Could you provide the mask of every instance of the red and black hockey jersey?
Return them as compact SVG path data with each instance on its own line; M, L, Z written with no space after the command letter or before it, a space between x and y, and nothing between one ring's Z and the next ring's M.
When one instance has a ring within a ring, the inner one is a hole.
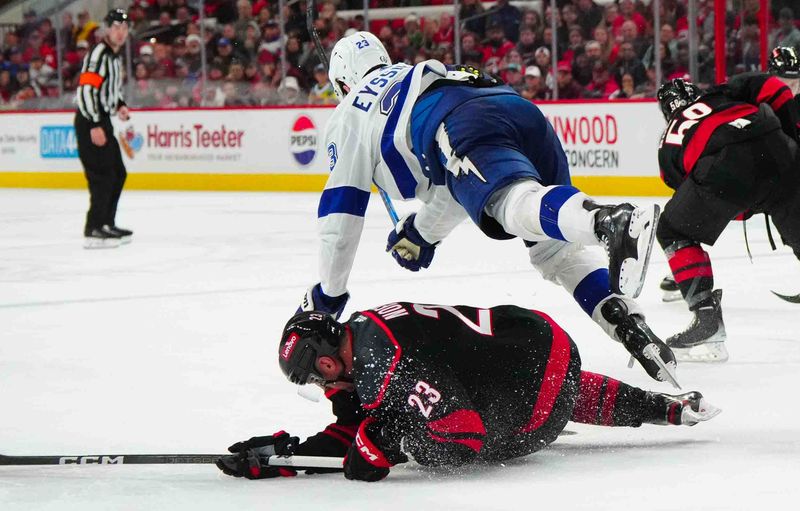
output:
M719 88L732 99L757 105L763 103L769 104L781 122L783 131L793 139L798 139L798 122L800 122L800 97L793 97L790 89L779 79L769 74L761 73L744 73L734 76L725 84Z
M661 177L668 186L676 190L693 171L697 163L701 158L719 153L724 147L760 137L772 132L782 130L782 124L767 101L758 105L732 98L728 90L724 86L713 89L673 116L661 138L658 155ZM787 104L773 101L778 109Z
M342 419L357 420L363 413L376 418L403 440L403 445L420 463L428 465L459 464L475 459L502 460L536 451L554 440L570 418L577 394L580 375L580 360L573 342L565 332L545 314L510 306L481 309L464 306L425 305L399 302L354 314L347 323L353 339L355 393L348 409L342 407L343 391L328 394L340 408L333 411ZM342 429L356 426L339 419L325 434L341 435Z

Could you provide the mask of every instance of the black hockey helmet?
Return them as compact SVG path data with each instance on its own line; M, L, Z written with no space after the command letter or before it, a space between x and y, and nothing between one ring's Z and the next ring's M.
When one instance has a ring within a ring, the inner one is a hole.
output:
M793 47L775 47L772 51L768 60L768 69L771 74L783 78L800 78L800 62L797 53Z
M107 26L111 26L115 23L128 23L129 21L128 13L124 9L116 8L109 11L105 17L104 21Z
M698 87L687 80L677 78L663 84L659 89L657 93L657 98L659 102L662 113L667 121L677 112L693 102L702 94Z
M327 313L311 311L301 312L292 317L285 326L279 346L279 364L282 371L292 383L302 385L312 382L325 382L324 378L317 371L315 365L317 359L321 356L334 356L338 353L340 341L345 331L344 326Z

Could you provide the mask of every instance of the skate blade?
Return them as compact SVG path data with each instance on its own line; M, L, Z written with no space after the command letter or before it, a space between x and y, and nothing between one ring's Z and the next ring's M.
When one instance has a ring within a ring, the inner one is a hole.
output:
M130 244L132 241L132 236L124 236L120 238L120 244L123 245Z
M655 238L657 225L661 208L655 204L650 210L636 209L628 231L629 236L637 239L637 250L638 258L628 258L623 261L620 268L619 285L620 292L625 295L634 298L638 297L643 287Z
M662 302L668 303L682 300L683 298L679 289L675 291L663 291L662 298Z
M705 363L723 363L728 360L729 355L724 342L709 342L687 348L678 348L672 347L673 352L678 362Z
M104 249L115 248L119 247L121 243L119 239L110 238L106 239L89 238L85 238L83 246L84 249Z
M675 363L671 362L667 363L664 362L659 353L659 348L654 344L648 344L642 351L643 355L649 360L653 361L660 369L657 374L658 379L661 381L666 381L673 385L677 389L681 389L681 387L677 381Z

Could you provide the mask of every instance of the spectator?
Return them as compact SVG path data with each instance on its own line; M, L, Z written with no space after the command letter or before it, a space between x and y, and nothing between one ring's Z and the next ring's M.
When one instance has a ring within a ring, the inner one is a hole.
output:
M576 55L572 63L572 72L573 78L577 83L583 87L585 87L592 81L594 65L598 60L592 60L587 53L582 51Z
M38 86L31 82L30 78L29 69L27 66L23 66L18 70L15 78L17 83L17 87L21 90L29 87L33 90L36 97L41 96L41 92L38 87Z
M586 87L586 97L607 99L614 93L620 90L616 83L611 78L608 66L606 63L600 61L595 63L593 71L592 80ZM625 73L625 76L630 76L630 73ZM631 93L633 89L631 86Z
M633 98L655 98L658 89L660 85L656 81L656 75L655 68L651 66L646 69L646 81L643 83L635 87Z
M794 13L790 7L785 7L780 10L778 18L779 28L773 34L771 48L779 46L793 47L800 54L800 31L795 24Z
M636 94L633 76L628 73L624 73L621 79L621 87L614 92L609 95L609 99L614 100L624 99L628 99L633 98Z
M420 30L418 17L414 14L409 14L404 21L404 28L406 37L407 37L409 46L416 51L423 46L423 34Z
M202 67L202 55L201 51L202 39L197 34L191 34L186 37L186 53L184 57L189 70L190 74L194 75L198 75Z
M636 23L630 20L626 20L621 26L620 39L619 37L620 44L628 42L633 46L636 56L640 58L645 52L646 42L640 36Z
M217 42L217 47L216 56L213 61L217 63L222 70L224 76L227 74L229 65L235 57L232 44L230 40L224 37L220 37Z
M22 24L18 27L17 32L18 36L23 40L29 37L30 34L38 28L39 20L36 11L32 9L27 9L23 14L23 20Z
M635 11L635 6L633 0L621 0L619 4L619 13L615 19L612 22L611 26L614 37L621 37L622 33L622 25L627 21L633 21L639 34L643 34L647 32L648 24L644 17L639 13Z
M559 56L563 53L563 49L567 47L568 43L568 29L562 18L561 13L557 8L555 12L556 20L556 34ZM551 8L549 4L545 7L543 36L543 45L551 48L552 33L551 14Z
M12 98L15 93L16 93L17 89L11 75L10 71L7 69L2 69L0 72L0 97L3 102L9 102Z
M603 9L594 2L594 0L577 0L577 23L582 28L584 37L592 37L594 28L600 24L603 18Z
M261 37L261 31L257 23L250 21L246 28L243 43L243 53L248 61L256 57L259 50Z
M543 86L540 69L535 65L531 65L526 68L524 76L524 87L520 94L525 98L532 101L548 99L548 95L545 87Z
M65 52L70 52L75 50L77 42L75 38L76 27L74 26L72 13L68 11L64 11L61 15L62 19L62 25L60 29L60 38Z
M329 80L327 72L323 64L319 64L315 67L313 75L315 82L310 92L309 101L312 104L330 104L332 105L337 103L335 94L332 85Z
M445 12L440 15L438 29L433 37L433 44L437 47L452 47L454 40L454 28L452 16L449 13Z
M575 25L569 29L569 46L562 56L562 60L569 62L573 62L576 54L583 52L584 42L581 30L579 26Z
M509 51L514 47L514 43L505 38L503 26L499 24L491 24L487 30L487 39L483 47L483 66L491 70L496 73L498 70L500 61L505 55Z
M246 40L246 30L251 21L254 21L253 12L253 8L250 0L237 0L236 5L237 6L238 18L234 25L234 28L237 38L242 41Z
M523 25L520 30L520 39L516 46L517 51L520 53L524 62L532 62L534 58L534 53L537 47L536 43L534 30L530 27L526 25Z
M598 42L601 47L602 59L606 61L612 66L615 62L619 51L619 47L613 39L609 37L609 32L606 26L602 25L596 27L593 33L594 35L594 40Z
M302 94L297 78L292 76L288 76L283 79L280 87L278 89L278 93L282 104L289 105L298 105L305 104L307 100Z
M486 17L482 15L485 10L480 0L462 0L460 10L460 18L464 24L463 26L466 31L474 34L481 40L485 37L486 21Z
M534 55L535 65L539 68L544 79L544 83L545 89L552 90L556 87L554 72L553 74L552 68L551 53L547 47L542 46L535 51Z
M520 32L524 28L528 28L533 31L536 46L541 45L541 39L543 28L543 22L539 12L532 10L524 10L522 14L522 21L520 25Z
M521 66L517 63L513 62L508 64L505 73L505 81L507 85L513 88L516 92L521 93L525 87Z
M258 49L259 53L266 51L270 53L273 57L277 57L280 53L283 43L281 37L279 24L275 20L270 20L264 25L264 29L262 37L262 41Z
M487 19L489 26L496 24L501 25L505 38L516 43L519 37L519 28L522 17L520 10L510 4L509 0L498 0Z
M614 77L617 83L621 83L621 78L623 74L628 73L634 77L635 84L641 84L645 79L645 69L641 62L636 55L632 43L625 42L620 45L620 51L619 56L614 66Z
M78 24L75 28L75 32L74 37L76 42L83 41L87 41L91 44L95 39L95 33L99 27L97 23L91 20L88 10L83 9L78 15Z
M665 24L661 26L660 36L662 46L661 50L661 57L662 61L669 56L673 54L677 51L677 41L674 36L674 31L671 25ZM646 68L655 62L654 46L651 44L647 49L642 58L642 63Z
M557 72L558 99L577 99L582 97L582 88L573 79L571 69L571 65L567 62L562 61L558 63Z
M30 78L35 88L37 87L41 90L46 90L58 84L55 81L56 75L55 70L45 62L41 56L35 55L30 62Z

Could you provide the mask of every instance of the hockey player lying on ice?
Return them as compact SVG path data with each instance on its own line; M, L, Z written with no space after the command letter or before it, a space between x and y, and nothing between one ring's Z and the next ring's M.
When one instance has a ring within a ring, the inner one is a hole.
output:
M303 442L283 431L234 444L217 464L225 474L253 479L297 475L292 469L262 465L259 456L282 455L345 456L343 467L346 478L375 482L387 476L392 466L406 462L410 454L418 464L429 466L456 466L478 462L496 462L533 453L553 442L569 421L608 426L639 427L642 423L691 426L719 414L697 391L675 396L644 391L603 375L582 371L577 347L567 333L546 314L509 305L481 309L465 306L428 305L400 302L355 313L343 324L321 312L301 312L288 321L279 344L278 359L281 369L292 383L324 386L337 421Z
M567 159L550 123L535 105L491 77L471 68L447 66L434 59L412 66L401 63L393 65L379 39L367 32L359 32L338 41L332 52L329 76L340 102L326 126L326 144L331 172L318 206L320 282L307 291L300 310L319 310L340 316L349 297L347 283L355 256L373 183L397 200L421 199L421 210L400 220L390 234L387 248L402 267L414 271L429 267L438 244L460 223L469 217L487 236L497 239L522 238L528 248L531 262L546 278L562 285L596 323L625 347L655 380L668 380L676 365L671 351L648 327L636 302L621 295L637 296L641 288L657 223L658 206L640 210L628 204L602 207L571 185ZM584 248L586 244L606 247L609 259Z

